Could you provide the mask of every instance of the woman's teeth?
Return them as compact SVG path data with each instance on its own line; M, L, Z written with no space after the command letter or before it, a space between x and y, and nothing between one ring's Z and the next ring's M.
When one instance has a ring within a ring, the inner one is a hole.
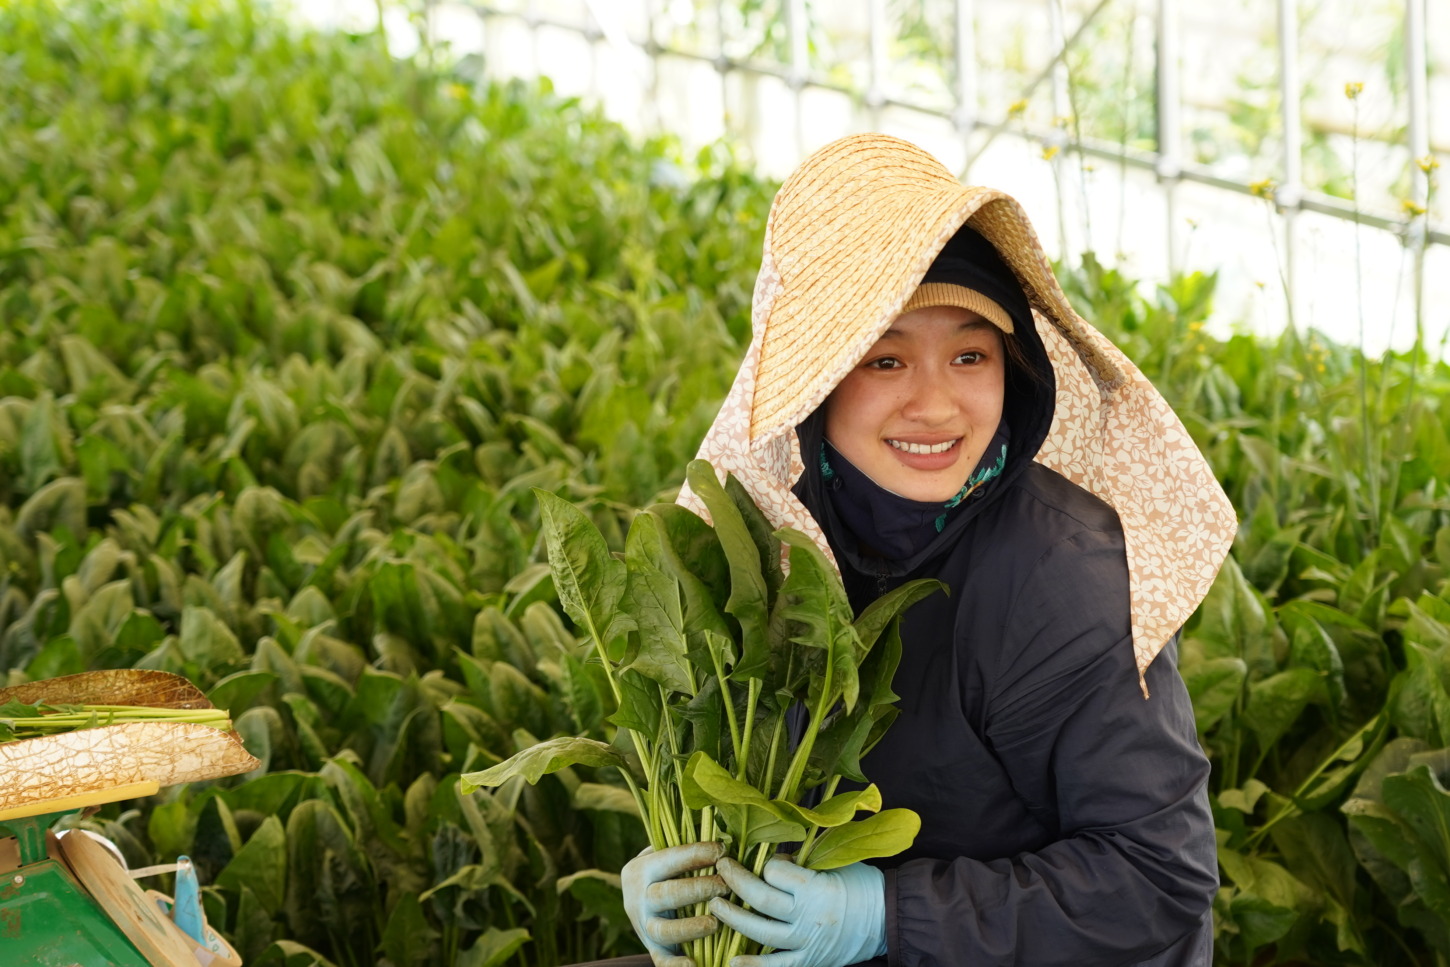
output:
M918 444L887 439L888 444L901 451L914 454L932 454L944 452L957 444L956 440L949 441L936 444Z

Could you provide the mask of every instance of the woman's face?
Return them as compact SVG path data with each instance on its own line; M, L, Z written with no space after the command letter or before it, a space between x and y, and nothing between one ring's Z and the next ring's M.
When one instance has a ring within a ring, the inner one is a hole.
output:
M962 488L999 425L1003 407L1005 370L1004 348L1000 329L969 310L953 307L926 307L901 314L825 402L825 435L833 446L880 487L917 501L948 501Z

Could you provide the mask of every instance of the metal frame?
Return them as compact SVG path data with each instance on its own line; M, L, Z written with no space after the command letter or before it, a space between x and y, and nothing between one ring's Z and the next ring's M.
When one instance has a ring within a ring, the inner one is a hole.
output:
M521 18L532 28L546 26L578 32L597 42L628 43L648 52L651 58L672 57L712 64L725 84L732 71L778 78L792 90L798 153L803 154L801 112L804 91L813 88L857 96L875 118L886 108L901 108L952 122L969 149L967 167L1001 133L1039 143L1061 145L1058 159L1069 153L1155 173L1163 191L1167 216L1165 230L1170 268L1177 268L1179 232L1175 195L1178 185L1189 182L1243 195L1263 194L1263 186L1234 180L1184 158L1182 139L1180 0L1156 0L1156 102L1158 151L1148 152L1083 137L1073 130L1025 123L1020 119L984 116L979 105L975 51L974 0L956 0L953 30L954 106L948 110L893 95L886 88L886 0L867 0L870 36L867 90L854 90L810 71L807 35L809 11L804 0L780 0L788 36L789 63L731 58L722 50L712 54L662 45L654 35L654 19L662 0L648 0L649 36L633 39L613 20L609 0L580 0L589 23L574 23L538 16L528 4L523 15L479 0L467 3L482 18ZM1292 313L1298 254L1296 233L1298 213L1315 212L1393 233L1403 240L1415 258L1415 298L1419 307L1423 298L1424 256L1427 246L1450 245L1450 226L1428 224L1428 215L1409 219L1359 208L1354 202L1307 189L1302 182L1303 131L1299 105L1301 87L1297 41L1298 0L1277 0L1280 47L1279 75L1283 146L1279 176L1271 196L1282 220L1286 280ZM1409 146L1413 160L1430 156L1425 0L1404 0ZM1061 0L1047 0L1055 55L1021 95L1027 98L1044 81L1053 81L1055 112L1067 115L1064 57L1095 17L1113 0L1099 0L1070 36L1066 34ZM1411 201L1424 208L1429 197L1429 174L1415 169ZM723 28L722 0L715 0L717 25Z
M1426 0L1405 0L1405 39L1409 118L1408 123L1409 144L1412 161L1430 158L1431 150L1429 136L1428 59L1426 55ZM1408 241L1413 251L1414 262L1412 286L1416 319L1423 319L1425 291L1425 253L1428 242L1447 244L1442 232L1430 231L1427 217L1413 221L1410 228L1411 235ZM1429 172L1420 169L1417 164L1412 167L1412 202L1423 208L1429 206Z

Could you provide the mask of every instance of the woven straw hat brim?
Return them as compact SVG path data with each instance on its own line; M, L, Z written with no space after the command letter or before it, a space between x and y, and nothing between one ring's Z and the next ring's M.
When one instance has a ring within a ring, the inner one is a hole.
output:
M781 284L768 308L755 384L751 429L752 441L764 441L790 430L821 404L836 380L829 379L860 359L902 310L945 243L968 222L991 242L1016 274L1031 305L1046 314L1109 384L1119 377L1115 366L1092 347L1058 286L1042 247L1024 212L1010 196L994 189L962 185L932 156L916 146L885 135L869 134L842 139L812 156L786 180L773 203L767 229L767 250Z

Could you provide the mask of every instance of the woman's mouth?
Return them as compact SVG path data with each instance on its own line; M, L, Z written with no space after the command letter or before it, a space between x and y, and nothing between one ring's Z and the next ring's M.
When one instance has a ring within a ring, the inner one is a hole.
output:
M902 466L916 472L934 473L955 467L961 456L960 446L963 438L959 437L947 440L932 441L910 441L888 438L884 441L892 450L892 457Z
M903 441L887 438L886 443L900 452L916 455L929 455L940 454L952 449L960 442L960 438L929 444Z

